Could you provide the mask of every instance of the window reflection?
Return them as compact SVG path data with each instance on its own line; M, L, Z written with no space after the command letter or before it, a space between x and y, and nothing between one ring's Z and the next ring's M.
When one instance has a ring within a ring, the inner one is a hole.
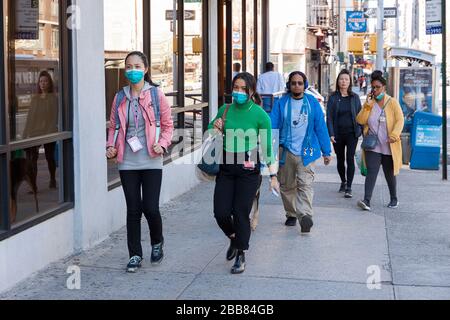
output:
M15 141L25 139L36 139L32 146L25 149L20 149L12 152L9 165L10 185L10 221L12 225L20 224L59 206L63 201L61 184L59 183L60 173L59 159L61 159L62 151L60 142L41 143L37 138L62 131L60 124L61 113L60 92L60 37L59 12L60 0L9 0L7 3L9 16L4 19L7 23L8 61L7 70L8 78L7 85L10 128L10 140Z
M202 60L203 56L202 43L202 0L194 3L185 3L185 24L184 28L185 34L184 41L185 45L184 52L185 78L184 76L185 99L185 106L192 106L203 102L202 91ZM184 123L184 142L185 146L193 146L201 144L202 132L202 111L185 112Z
M42 146L38 146L22 150L18 150L11 153L10 173L11 179L11 197L10 220L11 224L17 224L28 220L36 215L57 207L61 203L59 193L59 186L60 170L59 161L60 157L59 153L60 147L60 143L53 142Z
M39 73L38 82L37 94L32 95L30 105L26 119L25 127L22 136L23 139L35 137L58 132L58 101L53 82L52 77L46 70Z
M56 132L60 129L58 125L58 112L59 108L58 99L59 92L58 88L60 67L59 60L60 49L59 32L58 1L53 0L23 1L9 1L10 6L16 5L14 9L15 19L9 19L9 67L10 71L9 92L9 107L11 140L19 140L43 135ZM48 87L43 87L46 81Z
M176 15L173 14L173 9L176 8L176 0L161 0L151 2L151 50L151 75L152 81L160 85L160 87L166 94L172 94L177 90L176 85L177 68L176 65L177 60L176 51L176 40L177 24ZM171 11L171 16L167 17L166 16L166 11ZM168 98L174 105L176 100ZM172 17L172 21L167 19Z
M233 28L232 39L233 64L233 71L232 76L233 78L238 73L243 71L242 61L243 59L243 44L242 11L242 0L233 0L232 5L232 12L233 10L232 18L232 24Z
M254 27L254 0L246 0L246 16L247 48L246 58L247 64L247 72L252 73L250 74L255 74L254 65L255 50L254 45L255 32Z

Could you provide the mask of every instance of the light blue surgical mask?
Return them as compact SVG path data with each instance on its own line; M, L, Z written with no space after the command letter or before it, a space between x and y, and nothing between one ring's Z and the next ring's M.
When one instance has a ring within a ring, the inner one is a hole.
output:
M133 84L137 84L138 83L144 78L145 72L142 70L137 70L131 69L133 70L127 70L125 73L126 78Z
M385 96L385 93L382 93L375 98L377 101L381 101Z
M233 90L232 96L236 104L245 104L248 100L248 95L245 93L234 91Z

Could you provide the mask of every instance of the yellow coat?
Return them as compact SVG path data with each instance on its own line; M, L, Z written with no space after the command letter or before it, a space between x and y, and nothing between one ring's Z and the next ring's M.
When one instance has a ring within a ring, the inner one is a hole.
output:
M387 131L389 138L393 138L395 142L390 144L390 147L393 159L394 169L394 176L398 175L402 166L402 150L400 136L404 126L404 116L399 103L395 98L386 95L384 102L385 104L390 99L385 108L385 112L387 127ZM375 103L372 99L370 102L366 102L358 115L357 114L356 120L359 124L364 126L363 134L367 136L369 129L368 122L370 114Z

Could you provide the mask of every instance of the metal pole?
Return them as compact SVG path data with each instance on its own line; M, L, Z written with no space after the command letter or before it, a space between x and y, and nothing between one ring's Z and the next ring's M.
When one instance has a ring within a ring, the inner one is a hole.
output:
M377 17L378 15L377 30L377 48L376 69L382 71L383 71L384 61L384 35L383 31L384 11L384 0L378 0L378 12Z
M446 27L446 1L442 0L442 22L442 53L443 57L442 66L442 105L443 127L443 140L443 157L442 161L443 171L443 180L448 180L447 171L447 64L447 60L446 53L447 47L446 34L447 36Z

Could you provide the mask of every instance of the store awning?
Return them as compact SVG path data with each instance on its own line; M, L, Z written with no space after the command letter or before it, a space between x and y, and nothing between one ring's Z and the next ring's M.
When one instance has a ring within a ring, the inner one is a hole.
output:
M279 53L288 54L305 54L306 38L306 29L299 25L286 25L286 26L274 28L271 34L270 43L270 49L271 53L275 54Z

